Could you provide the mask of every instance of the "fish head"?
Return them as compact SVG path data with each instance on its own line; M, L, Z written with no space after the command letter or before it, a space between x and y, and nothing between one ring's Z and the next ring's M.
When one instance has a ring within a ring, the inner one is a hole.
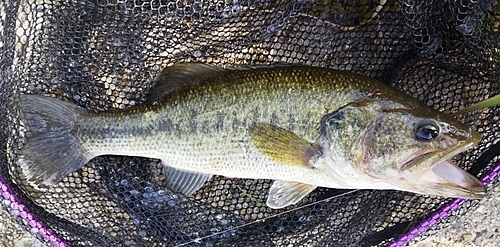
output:
M336 169L353 170L359 172L387 185L388 188L414 192L422 194L450 197L481 198L485 196L485 187L479 180L456 165L450 159L457 154L473 147L482 139L479 133L450 116L428 107L413 99L396 102L388 99L367 99L354 102L324 116L321 121L319 144L324 152L324 156L329 156L329 169Z

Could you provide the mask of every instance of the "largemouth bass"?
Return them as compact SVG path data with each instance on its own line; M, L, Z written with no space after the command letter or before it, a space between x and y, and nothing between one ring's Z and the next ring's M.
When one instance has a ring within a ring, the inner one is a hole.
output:
M428 107L417 100L376 80L349 72L306 66L281 66L251 67L227 70L200 64L179 64L165 69L158 78L148 103L124 110L97 112L86 110L63 100L37 95L20 95L21 118L26 130L26 142L19 152L19 163L28 181L41 188L53 186L70 173L79 169L96 156L105 155L139 156L160 159L164 165L167 186L171 189L189 196L214 175L243 178L276 180L269 191L267 205L273 208L281 208L298 202L318 186L347 189L387 189L450 197L482 198L486 189L480 181L450 161L451 157L476 145L481 138L480 134L453 118Z

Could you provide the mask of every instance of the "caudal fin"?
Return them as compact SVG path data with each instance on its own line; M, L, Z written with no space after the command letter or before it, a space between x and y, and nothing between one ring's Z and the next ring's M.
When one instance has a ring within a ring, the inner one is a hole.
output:
M85 111L77 106L65 101L54 98L37 95L20 95L20 107L21 120L24 124L26 141L24 145L20 150L18 154L18 163L27 179L35 188L42 189L52 186L59 182L67 175L79 169L91 159L82 152L79 141L75 137L73 133L75 124L80 115Z

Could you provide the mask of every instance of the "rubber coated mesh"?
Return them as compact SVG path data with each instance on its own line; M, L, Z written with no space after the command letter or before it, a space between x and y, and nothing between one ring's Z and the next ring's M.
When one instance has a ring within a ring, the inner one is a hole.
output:
M500 93L499 58L499 8L494 1L442 0L419 1L363 0L278 0L270 1L228 0L144 1L111 0L79 1L37 0L7 1L0 2L0 45L1 49L0 94L0 172L27 208L66 242L75 246L368 246L383 246L408 231L451 200L396 191L357 191L318 189L296 205L282 210L273 210L259 203L265 201L271 181L216 177L190 198L165 190L160 161L146 158L104 156L96 158L46 193L37 192L25 184L15 163L17 150L23 141L18 119L17 102L20 93L36 93L65 99L92 110L122 109L143 103L150 92L153 80L164 67L181 62L195 62L232 67L242 64L294 63L348 70L383 80L441 111L452 113L464 107ZM457 163L479 177L485 174L499 158L499 107L477 111L458 118L483 133L483 140L477 147L456 157ZM436 231L474 206L477 202L469 201L454 215L432 229ZM20 224L40 238L19 212L11 209L10 214ZM9 247L12 239L5 235L5 242ZM489 187L498 185L495 180Z

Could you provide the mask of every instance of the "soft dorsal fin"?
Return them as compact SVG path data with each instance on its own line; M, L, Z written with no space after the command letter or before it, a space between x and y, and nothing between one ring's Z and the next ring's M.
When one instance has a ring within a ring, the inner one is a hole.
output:
M315 156L319 156L320 152L312 144L293 133L278 127L264 123L257 123L252 130L252 140L254 145L263 153L278 163L289 165L302 166L308 168L314 168L310 163L311 158Z
M168 67L162 71L160 75L155 79L155 84L151 90L151 93L148 98L148 102L152 102L161 101L165 97L191 83L198 81L203 78L210 76L219 72L223 71L223 69L216 67L204 64L198 63L193 63L189 64L178 64Z

